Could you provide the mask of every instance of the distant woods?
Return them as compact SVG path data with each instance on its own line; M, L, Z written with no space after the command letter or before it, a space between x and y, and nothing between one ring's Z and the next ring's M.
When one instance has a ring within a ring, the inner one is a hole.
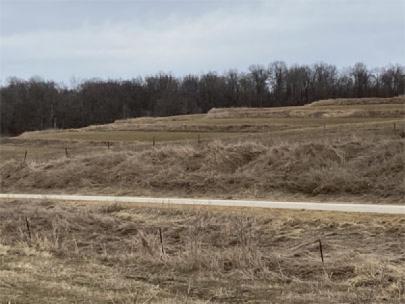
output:
M296 65L288 66L283 62L273 62L269 66L255 65L250 66L248 72L242 73L232 70L223 74L219 74L212 72L200 75L190 75L179 77L164 73L130 80L87 80L72 88L68 88L52 81L45 81L38 79L23 80L11 78L8 83L0 88L1 134L15 135L25 131L55 128L75 128L95 124L109 123L119 119L143 116L164 116L197 113L204 113L215 107L269 107L303 105L319 99L362 97L389 97L403 94L405 90L405 67L399 65L373 69L369 69L360 62L350 68L339 70L333 65L322 63L311 65Z

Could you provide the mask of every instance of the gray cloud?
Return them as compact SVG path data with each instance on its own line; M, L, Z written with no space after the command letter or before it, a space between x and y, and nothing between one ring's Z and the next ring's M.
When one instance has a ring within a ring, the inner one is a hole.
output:
M238 2L171 2L167 1L151 2L112 1L106 2L84 1L50 2L40 1L20 2L1 2L1 33L0 48L2 81L8 76L28 77L35 75L67 82L72 76L83 78L93 77L110 78L126 78L163 71L167 71L179 75L215 70L220 72L233 67L243 71L252 63L266 64L275 60L283 60L289 63L309 63L324 61L342 66L350 65L360 60L372 66L384 65L390 63L404 63L405 45L405 1L299 1Z

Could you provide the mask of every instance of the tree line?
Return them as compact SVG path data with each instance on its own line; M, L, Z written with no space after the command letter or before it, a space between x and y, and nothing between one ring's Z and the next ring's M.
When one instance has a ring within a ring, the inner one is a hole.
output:
M0 89L1 134L16 135L25 131L55 128L76 128L96 124L109 123L119 119L143 116L165 116L183 114L204 113L215 107L267 107L303 105L316 100L332 98L391 97L405 93L405 66L393 65L379 68L369 69L362 62L345 69L339 69L333 65L322 63L310 65L295 65L287 66L284 62L276 61L267 66L259 65L251 65L246 73L232 70L222 74L211 72L200 75L190 75L179 77L164 73L128 80L103 80L93 79L84 81L74 87L67 87L52 81L46 81L36 78L25 80L11 78Z

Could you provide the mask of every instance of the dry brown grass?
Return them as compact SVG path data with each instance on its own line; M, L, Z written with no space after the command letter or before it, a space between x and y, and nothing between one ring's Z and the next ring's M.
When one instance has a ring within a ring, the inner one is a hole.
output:
M208 112L207 117L213 119L248 118L304 118L308 119L315 118L319 119L324 118L371 118L369 117L403 118L405 114L405 109L404 104L351 104L345 105L343 102L341 105L332 103L326 103L319 106L310 105L299 107L271 108L225 108L213 109Z
M205 115L190 115L160 118L137 118L101 126L96 126L75 130L29 132L20 137L3 140L0 146L0 162L1 192L52 192L124 194L141 195L195 196L249 198L328 200L343 200L400 203L404 203L405 188L404 163L405 120L400 115L405 108L397 102L404 97L385 100L375 105L373 100L351 100L351 106L341 106L345 103L336 99L333 105L326 101L327 106L312 106L265 109L226 109L216 110L230 118L212 118L212 113ZM112 142L109 150L105 141ZM24 164L25 151L29 153ZM68 158L64 153L68 146ZM273 117L279 115L289 117Z
M404 95L395 97L387 98L343 98L323 100L317 101L310 104L309 106L331 106L336 105L340 106L355 105L369 105L382 104L386 105L395 104L405 106L405 96Z
M274 108L215 108L209 111L207 115L208 118L355 118L380 117L403 118L405 114L405 96L401 96L390 98L368 98L336 99L322 100L303 106L298 106Z
M358 214L272 210L175 206L155 207L107 204L95 204L7 201L0 203L0 303L270 303L402 303L405 299L405 217ZM320 259L318 239L322 240L325 264ZM26 217L30 223L31 240L27 233ZM163 254L159 236L159 227L163 235Z
M51 130L31 132L26 132L17 138L21 140L50 140L99 141L151 142L153 137L160 142L166 142L196 140L198 135L206 139L220 139L226 137L230 132L237 136L246 133L278 132L279 131L318 127L325 125L334 126L342 126L354 124L387 123L396 123L404 125L405 109L405 96L388 99L357 99L331 100L321 101L305 106L270 108L227 108L213 109L206 114L186 115L153 118L145 117L120 120L110 124L89 126L85 128L70 130Z
M157 207L106 204L0 201L0 303L287 303L405 303L405 218L401 216L208 207L165 206ZM369 105L375 101L359 100L347 108L341 106L349 101L335 101L322 104L292 109L251 110L247 118L243 110L221 110L230 118L217 118L206 115L135 119L72 131L50 131L28 133L21 137L2 140L0 147L0 164L1 192L39 192L64 193L243 198L257 198L328 201L333 200L404 203L405 189L405 135L402 103L391 101ZM318 239L322 240L325 264L320 260ZM153 148L149 135L161 136ZM159 227L163 234L163 254L159 236ZM110 149L104 144L106 140L114 141ZM31 238L28 233L25 218L29 221ZM82 138L71 138L70 134L81 134ZM27 160L23 162L25 150L29 152ZM222 131L233 132L224 137ZM64 154L66 145L70 155ZM197 143L198 133L202 142Z
M196 144L166 145L137 150L106 150L41 161L28 161L24 163L14 160L6 162L0 167L2 192L40 192L101 193L114 194L227 197L260 198L288 197L336 200L348 199L361 201L403 203L405 192L405 167L404 140L391 131L391 135L351 135L341 136L339 132L335 137L316 139L296 141L295 136L289 141L285 141L283 136L277 139L259 138L255 140L225 141L216 141L201 145Z

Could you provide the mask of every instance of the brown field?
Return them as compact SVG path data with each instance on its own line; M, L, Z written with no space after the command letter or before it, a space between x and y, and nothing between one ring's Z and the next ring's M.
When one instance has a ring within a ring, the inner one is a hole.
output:
M400 216L273 210L186 206L167 206L155 207L92 203L93 204L26 201L0 201L0 303L255 303L405 303L405 218ZM323 262L322 264L318 239L322 242ZM160 242L159 228L163 234ZM28 232L26 218L30 227Z
M273 133L277 134L280 132L314 128L344 126L349 127L390 124L397 123L399 128L404 127L405 107L405 98L372 99L372 103L368 104L362 99L356 99L358 104L351 100L352 105L346 100L336 100L336 104L332 104L329 100L298 107L264 108L234 108L212 109L207 114L185 115L153 118L145 117L119 120L111 124L89 126L81 129L61 130L57 131L53 130L34 132L28 132L20 136L19 139L36 140L65 140L98 141L151 142L153 137L160 142L166 142L190 140L195 141L198 135L207 139L221 139L230 134L239 136L244 134Z
M156 206L98 203L66 203L2 200L0 204L0 303L174 303L389 303L405 303L405 216L190 206ZM25 133L17 137L0 139L0 184L2 193L57 193L267 199L279 200L340 201L405 204L405 97L388 99L334 100L321 101L302 107L259 109L213 109L207 114L154 118L135 118L74 130L49 130ZM323 263L321 259L319 239L322 243Z
M405 156L404 152L405 134L405 97L384 99L371 99L323 101L301 107L258 109L233 108L229 109L213 109L207 114L190 115L158 118L140 118L124 120L111 124L95 126L74 130L53 130L29 132L15 138L3 139L0 149L1 156L0 167L2 192L36 192L178 196L197 197L256 198L328 201L363 201L379 203L405 203Z
M401 98L323 101L301 107L258 109L213 109L207 114L189 115L159 118L140 118L124 120L111 124L95 126L74 130L50 130L25 133L18 137L3 139L0 148L1 192L34 192L135 195L244 198L256 198L328 201L352 201L382 203L404 203L405 189L405 156L404 152L405 136L405 98Z
M319 106L340 105L357 105L361 104L365 105L380 104L383 99L383 104L395 104L404 105L404 101L403 96L397 96L399 97L385 98L384 99L378 98L342 98L334 99L322 100L311 103L310 107L311 106Z

